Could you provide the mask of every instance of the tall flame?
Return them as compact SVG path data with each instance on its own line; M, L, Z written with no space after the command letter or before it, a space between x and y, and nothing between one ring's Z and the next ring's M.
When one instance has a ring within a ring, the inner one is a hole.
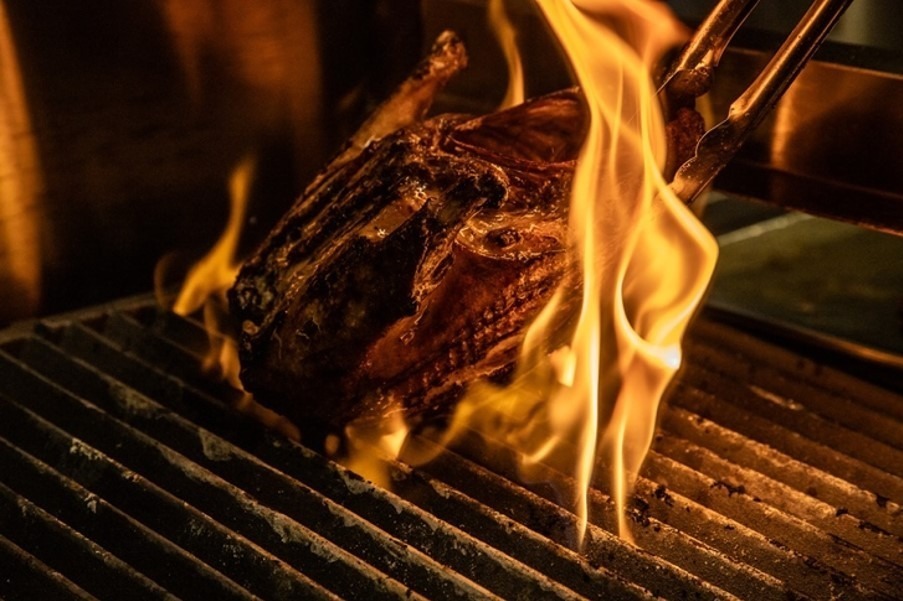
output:
M227 313L226 292L235 280L239 267L235 258L247 202L249 185L252 178L255 162L252 156L248 156L239 163L230 176L229 185L231 207L228 221L222 235L206 255L191 268L172 308L173 312L186 317L203 307L204 323L209 337L210 349L205 359L204 367L209 371L219 369L224 379L237 389L242 390L238 377L239 367L237 348L233 339L222 335L224 319Z
M43 181L38 149L32 132L22 72L15 46L11 24L4 3L0 1L0 265L6 269L0 273L0 321L32 315L38 311L41 295L41 233L37 217L41 211L40 201L43 191Z
M499 106L500 110L524 103L524 81L522 64L516 41L516 30L506 13L504 0L489 0L487 7L487 14L489 22L503 51L508 69L508 84L505 95Z
M710 280L717 252L716 242L668 188L661 174L666 148L664 123L649 73L664 51L682 40L681 29L662 4L639 0L536 0L541 10L565 51L585 95L590 116L589 130L580 154L572 186L569 226L570 245L578 258L583 283L576 292L571 284L562 285L528 330L512 383L502 388L483 382L472 387L457 408L447 437L451 439L470 428L519 450L523 478L537 477L543 464L572 475L576 483L574 505L579 518L578 539L582 542L588 522L588 491L598 461L608 466L621 536L631 539L624 514L628 489L651 443L658 406L666 388L681 362L680 339ZM566 302L573 294L581 294L580 313L569 342L556 346L555 326Z
M630 538L624 513L628 491L651 443L657 410L663 394L681 362L680 340L712 274L717 251L715 241L667 186L661 174L667 148L664 123L649 73L664 52L682 40L682 30L661 3L644 0L535 0L570 61L586 100L591 123L573 175L568 239L580 274L561 286L526 333L512 383L504 388L482 381L472 386L457 407L445 437L449 440L473 429L518 450L525 479L537 478L549 467L570 474L575 482L574 508L579 517L579 538L582 543L588 523L588 491L599 463L608 467L621 535ZM235 250L250 166L241 166L233 179L233 212L223 238L191 272L174 310L190 313L225 291L235 277ZM399 411L390 411L382 422L351 424L348 429L348 464L387 485L383 463L369 454L375 448L387 456L396 457L408 433ZM566 343L560 343L561 315L578 294L580 310ZM505 23L501 2L492 0L491 10ZM245 395L251 412L264 411ZM235 356L234 347L218 354Z
M226 227L218 240L205 256L191 267L172 307L174 313L187 317L201 309L209 343L208 350L203 363L205 371L217 375L235 389L242 392L234 408L246 414L262 423L296 440L300 437L299 429L284 417L256 403L250 393L245 392L239 379L240 365L237 346L229 331L228 305L226 294L236 278L240 265L236 256L256 161L253 155L248 155L238 163L229 177L230 212ZM161 287L162 275L157 273L158 296L162 298ZM158 272L166 267L162 260L158 265Z

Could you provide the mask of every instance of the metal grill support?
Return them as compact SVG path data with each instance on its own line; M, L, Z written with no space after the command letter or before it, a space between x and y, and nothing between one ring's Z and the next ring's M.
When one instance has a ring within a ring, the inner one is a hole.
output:
M632 502L636 547L614 536L613 502L599 490L592 493L589 541L583 555L571 549L577 519L557 504L552 487L518 485L505 459L481 466L480 440L445 453L418 471L400 462L389 465L394 491L381 490L309 449L268 431L228 409L233 392L201 374L198 351L207 340L198 324L158 311L143 300L9 330L0 338L0 561L9 568L0 578L0 596L10 599L131 598L420 598L777 599L891 599L903 597L903 398L851 379L703 318L695 324L689 341L686 366L673 393Z

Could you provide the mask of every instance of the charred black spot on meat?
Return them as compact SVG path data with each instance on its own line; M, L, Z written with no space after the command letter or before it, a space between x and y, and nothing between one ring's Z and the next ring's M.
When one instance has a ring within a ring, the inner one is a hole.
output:
M489 242L498 248L503 249L511 246L522 239L521 237L515 229L507 227L503 227L492 231L487 234L487 238Z

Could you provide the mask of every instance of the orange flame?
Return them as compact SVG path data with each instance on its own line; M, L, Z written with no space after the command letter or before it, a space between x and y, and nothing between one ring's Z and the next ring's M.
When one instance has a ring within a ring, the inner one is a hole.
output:
M207 254L191 268L172 308L173 312L186 317L203 307L204 324L209 336L210 349L204 361L204 368L208 371L219 370L222 377L238 390L242 389L238 376L239 366L236 343L229 337L222 334L227 309L226 292L233 283L239 268L235 256L244 218L249 186L254 171L254 159L249 156L242 160L230 176L229 185L231 204L230 215L223 234Z
M484 381L473 384L457 407L443 439L446 445L470 430L518 451L521 475L526 481L544 478L550 467L571 476L575 482L574 507L579 519L578 544L582 543L588 523L588 492L598 463L606 465L622 538L632 539L625 517L627 493L651 444L658 408L665 390L681 362L680 340L710 280L717 254L717 243L666 185L661 174L667 148L664 122L649 72L665 51L683 40L682 28L662 4L641 0L535 0L568 56L587 101L590 124L573 179L569 220L569 241L580 271L578 291L568 277L526 333L512 382L503 388ZM349 447L346 463L376 482L388 484L385 465L371 453L396 458L409 431L398 411L392 411L380 422L350 425L346 432ZM580 312L569 340L563 345L555 333L561 315L575 294L580 294ZM405 458L419 463L430 460L431 452L412 450ZM489 7L501 10L500 1Z
M409 433L409 428L404 419L401 411L393 410L385 413L383 417L372 422L362 421L355 421L345 427L345 439L347 443L346 455L337 458L345 466L363 476L375 484L384 488L391 488L391 482L385 461L394 459L399 456Z
M516 30L506 13L504 0L490 0L487 7L487 14L489 22L495 34L504 54L508 70L508 84L505 95L499 107L500 110L524 103L524 81L522 65L516 41Z
M553 323L574 290L563 284L527 332L512 384L502 388L483 382L472 387L457 409L446 437L450 439L471 428L520 451L522 477L538 477L540 464L571 474L576 482L575 509L579 517L579 537L581 544L588 523L587 494L598 460L609 464L620 534L630 540L624 512L628 490L648 450L661 397L681 361L680 339L710 280L717 252L716 242L666 186L661 174L666 147L664 123L649 72L664 51L681 41L682 31L663 4L637 0L536 0L567 55L585 95L591 120L574 176L569 221L569 239L582 271L581 311L569 343L554 347Z
M41 295L41 234L38 222L43 185L39 155L32 132L22 75L9 20L4 3L0 2L0 269L0 321L34 315L38 311Z
M202 309L204 326L208 335L209 347L203 362L204 371L216 374L234 388L243 393L235 405L236 409L289 437L297 440L300 436L298 428L284 417L256 403L250 393L245 392L239 379L240 365L237 346L233 337L229 336L227 290L233 285L241 263L235 259L255 167L255 158L248 154L236 167L229 178L230 206L229 218L223 233L208 253L190 269L172 308L173 313L188 316ZM158 266L158 272L163 266L162 261Z

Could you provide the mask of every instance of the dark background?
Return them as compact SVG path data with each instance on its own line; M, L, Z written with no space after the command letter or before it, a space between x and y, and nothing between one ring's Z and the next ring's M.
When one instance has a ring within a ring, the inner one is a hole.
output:
M366 113L407 73L439 26L460 29L470 49L473 66L454 83L444 101L470 110L491 107L503 94L506 78L503 59L483 20L486 3L476 0L172 0L49 2L8 0L0 6L0 66L3 84L0 94L0 323L59 312L151 290L157 260L174 252L184 265L200 256L215 240L228 217L227 177L243 157L253 155L258 163L243 240L244 253L259 240ZM897 0L858 0L838 28L834 40L854 44L836 55L854 65L893 70L900 64L903 4ZM568 85L568 73L528 1L510 1L511 18L528 32L522 45L532 94ZM785 32L808 2L763 0L748 29ZM689 25L706 12L712 1L675 0L671 3Z

